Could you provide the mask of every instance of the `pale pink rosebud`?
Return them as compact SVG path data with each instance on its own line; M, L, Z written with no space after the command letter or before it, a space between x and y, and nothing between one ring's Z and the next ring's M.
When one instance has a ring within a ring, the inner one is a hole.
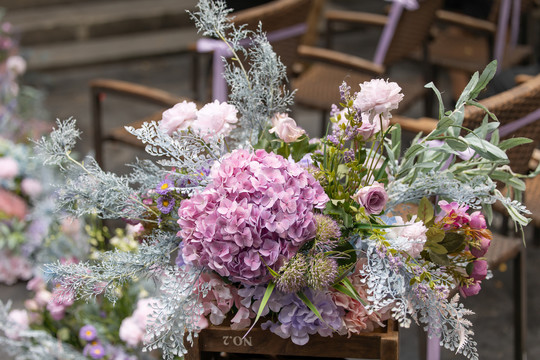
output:
M385 205L388 200L388 195L385 190L383 184L375 182L370 186L366 186L359 189L351 198L364 207L367 214L379 214L383 210Z
M164 132L170 135L174 132L178 130L184 130L188 128L193 122L197 116L197 108L195 103L191 102L184 101L175 105L171 108L163 112L161 121L159 123L159 128Z
M301 128L296 124L295 120L291 118L285 113L276 113L272 119L273 127L268 131L271 133L275 133L282 140L287 143L293 142L299 139L303 135L305 134L305 130Z
M1 157L0 160L0 179L12 180L14 178L19 174L19 166L17 162L11 157Z

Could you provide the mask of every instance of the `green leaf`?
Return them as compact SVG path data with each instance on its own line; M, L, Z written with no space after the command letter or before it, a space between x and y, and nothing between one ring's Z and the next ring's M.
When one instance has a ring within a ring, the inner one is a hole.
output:
M497 146L502 150L507 150L514 147L532 142L532 140L528 138L522 137L517 137L515 138L511 138L503 141Z
M472 98L471 96L471 92L475 89L478 83L479 77L479 73L475 72L472 76L469 82L464 89L457 102L456 103L456 108L460 108L461 107L465 104L467 100Z
M442 242L444 240L445 234L444 230L434 227L432 227L427 230L426 235L427 238L429 242L438 243Z
M492 79L495 75L497 71L497 62L498 61L494 60L488 64L481 74L475 87L471 92L471 98L476 98L479 94L487 85Z
M334 331L337 331L333 328L324 320L315 306L307 297L303 292L300 291L296 293L299 299L303 301L306 306L326 325L331 329Z
M468 149L468 146L466 142L458 138L458 139L453 138L449 138L445 141L452 150L460 152L465 151Z
M429 254L431 260L435 263L441 266L446 266L450 264L450 262L447 255L445 254L438 254L430 251Z
M465 245L465 239L464 235L456 233L447 233L444 239L440 244L445 247L449 254L450 253L454 253L459 252L459 251L464 249Z
M430 251L430 253L434 253L439 255L443 255L448 253L447 249L442 245L438 243L434 242L426 242L426 245L425 245Z
M424 146L423 146L419 144L414 144L407 150L404 156L406 158L412 157L414 156L420 151L424 149Z
M357 262L357 258L356 251L350 242L346 241L337 246L337 247L332 250L339 253L337 263L339 267L349 267Z
M439 114L438 118L441 119L443 118L444 114L444 106L441 94L440 92L433 83L432 81L424 86L426 88L432 89L435 93L437 97L439 104Z
M418 209L418 218L424 222L424 224L428 223L433 217L434 215L434 211L432 203L425 197L423 197L420 201Z
M496 146L486 141L475 136L467 136L465 139L471 148L482 157L488 160L494 161L509 160L505 152Z
M252 325L248 330L244 336L245 337L252 329L255 325L259 319L265 307L268 302L271 295L275 287L275 283L271 281L268 285L266 289L265 293L262 299L255 319Z

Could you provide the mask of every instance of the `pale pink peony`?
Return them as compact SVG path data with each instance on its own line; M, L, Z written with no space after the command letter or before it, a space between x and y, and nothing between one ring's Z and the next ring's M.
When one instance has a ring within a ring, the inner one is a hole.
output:
M207 104L197 112L197 119L193 123L191 127L203 135L203 137L207 140L212 137L217 136L227 136L234 127L238 120L237 117L237 111L235 107L225 102L221 103L217 100L213 102Z
M187 129L193 122L197 116L197 108L195 103L191 102L184 101L175 105L171 108L163 112L161 121L159 123L159 128L163 131L170 135L172 135L175 131Z
M13 326L9 327L5 332L6 337L14 340L18 339L21 331L29 330L30 321L28 311L24 310L15 309L10 311L7 318L11 321Z
M272 119L273 127L268 131L271 133L275 133L282 140L287 143L293 142L299 139L303 135L305 134L305 130L297 126L295 120L290 117L285 113L276 113Z
M416 258L418 257L423 249L424 245L427 240L426 234L428 229L424 225L422 221L416 221L417 217L415 214L411 219L411 220L405 223L401 217L395 217L396 221L393 225L394 227L387 229L387 235L388 239L395 240L400 249L408 253L411 257ZM402 225L404 226L397 226Z
M366 113L362 113L362 123L359 129L359 132L365 140L371 139L374 135L378 134L382 129L383 132L387 130L390 124L389 118L383 117L379 115L375 116L372 122L370 121L369 117Z
M31 198L35 198L41 194L43 189L41 184L38 180L30 178L26 178L22 180L21 185L21 189L23 193Z
M372 123L376 115L380 115L384 118L390 118L390 111L398 108L399 103L403 98L403 94L399 92L402 90L396 82L389 82L382 79L374 79L370 81L360 84L361 90L354 101L354 107L363 113L369 114L369 121Z
M156 304L156 300L152 298L145 298L138 300L136 309L133 313L132 316L135 320L142 328L143 330L146 328L150 316L153 312L152 304Z
M383 210L385 205L388 200L388 194L387 194L383 184L375 182L370 186L365 186L359 189L351 198L364 207L367 214L379 214Z
M11 157L0 157L0 179L12 180L13 179L19 174L19 166L16 160Z

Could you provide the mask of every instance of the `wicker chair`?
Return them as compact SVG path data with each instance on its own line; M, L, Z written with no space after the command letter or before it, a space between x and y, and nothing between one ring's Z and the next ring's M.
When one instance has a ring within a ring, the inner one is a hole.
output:
M300 46L299 52L302 57L314 64L301 74L293 83L293 88L297 88L296 103L304 106L322 111L324 122L326 119L325 112L329 112L331 105L340 103L338 88L345 79L350 84L358 84L368 81L374 77L388 77L388 71L390 67L406 57L410 52L424 44L428 37L429 31L435 18L435 13L442 5L442 1L438 0L422 1L419 8L413 11L404 10L403 5L396 2L392 5L388 16L346 11L331 11L326 13L327 23L341 22L383 27L382 33L375 56L373 61L368 60L333 50L308 46ZM400 105L399 112L405 111L419 97L426 93L423 86L426 78L416 81L400 83L406 96ZM430 103L425 110L430 113ZM326 129L323 124L323 134Z
M507 151L513 172L525 174L529 172L529 162L534 151L540 144L540 108L540 74L523 83L507 91L485 99L480 102L496 115L501 124L500 129L501 133L507 132L508 125L515 121L521 121L527 116L533 114L532 120L537 120L501 137L501 138L520 137L527 137L533 139L532 143L512 148ZM492 269L496 269L502 264L514 258L514 302L515 310L514 331L515 341L514 345L515 353L515 359L525 359L526 355L526 288L525 249L520 237L508 237L494 233L493 242L487 254L488 265ZM527 180L527 189L525 195L525 205L533 212L531 216L536 227L540 224L540 182L537 178ZM423 118L418 120L399 117L394 117L391 121L400 125L404 130L427 133L434 129L437 123L436 119ZM464 127L473 128L479 125L485 116L485 111L476 107L467 107L465 112Z
M103 166L104 158L103 154L105 142L115 142L143 149L144 145L122 127L115 128L105 131L103 117L103 102L106 94L110 94L161 106L165 108L129 125L139 127L145 121L161 119L162 113L165 109L173 106L177 103L189 99L171 94L161 90L123 81L108 79L96 79L90 82L93 127L94 131L94 145L96 160ZM297 57L296 52L300 41L313 42L313 34L316 29L316 21L324 0L278 0L266 4L233 13L234 21L240 24L245 24L252 29L258 26L259 21L263 21L263 29L269 33L300 23L305 23L307 27L305 33L275 41L273 45L283 62L291 68Z
M454 99L458 98L461 92L473 73L482 70L492 59L497 59L499 63L499 69L505 69L532 62L534 57L533 47L529 45L522 45L517 43L520 15L513 7L521 1L521 13L524 13L534 5L532 0L493 0L491 9L486 20L444 10L437 11L437 22L440 26L433 29L434 40L429 43L429 59L436 69L444 69L448 71L452 82ZM420 61L423 55L417 50L412 57Z

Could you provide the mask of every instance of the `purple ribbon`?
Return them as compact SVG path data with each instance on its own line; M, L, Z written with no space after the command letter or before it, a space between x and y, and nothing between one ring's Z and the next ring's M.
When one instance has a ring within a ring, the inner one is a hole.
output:
M506 40L506 36L510 13L510 0L502 0L500 5L499 12L499 16L498 20L496 38L495 43L494 56L497 61L497 70L501 69L504 53Z
M222 58L227 58L233 56L233 53L228 44L221 40L202 38L197 41L197 51L201 53L213 52L213 77L212 90L213 98L222 102L227 101L227 94L228 90L226 81L224 76L225 68L225 60ZM301 23L283 29L277 30L268 34L267 38L270 43L276 42L304 34L307 29L307 23ZM248 46L252 42L249 40L240 42L242 46Z
M389 47L395 32L397 25L402 13L404 6L401 2L394 2L392 5L389 13L387 22L384 28L376 50L374 59L374 63L378 65L382 65L386 56Z
M540 119L540 107L538 109L519 119L504 125L499 128L499 134L501 138L505 137L526 126Z
M510 43L512 47L516 46L518 40L520 24L521 8L521 0L514 0L513 3L512 15L511 32Z

